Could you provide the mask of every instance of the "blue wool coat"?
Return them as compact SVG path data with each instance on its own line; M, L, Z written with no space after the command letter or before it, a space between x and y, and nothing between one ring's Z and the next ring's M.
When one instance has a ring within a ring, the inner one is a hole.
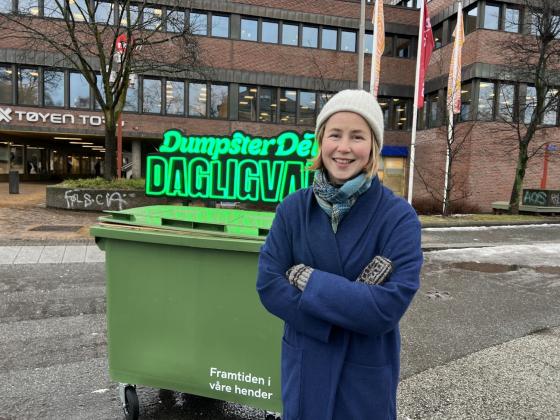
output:
M281 362L283 413L283 420L364 420L396 418L396 396L400 365L400 337L398 324L419 286L419 276L423 259L421 250L419 221L413 209L374 178L371 187L361 195L339 225L337 233L333 233L329 217L318 205L311 188L300 190L289 196L279 205L272 227L260 254L257 287L263 305L273 314L285 321ZM363 269L377 255L385 256L393 262L393 272L383 285L369 285L355 281ZM285 273L289 267L301 262L315 269L302 293L287 281Z

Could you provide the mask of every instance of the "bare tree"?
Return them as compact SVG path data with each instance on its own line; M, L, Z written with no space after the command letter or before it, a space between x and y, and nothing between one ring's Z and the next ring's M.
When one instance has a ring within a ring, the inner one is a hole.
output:
M534 145L538 132L556 124L556 116L560 98L558 88L560 81L556 71L560 62L560 9L557 0L524 0L527 13L527 25L530 35L513 35L500 45L499 51L508 64L508 71L501 75L501 79L509 80L517 84L521 83L527 86L526 95L514 96L514 85L503 84L499 92L497 115L499 119L510 133L517 151L517 160L515 176L510 196L510 210L512 214L519 214L520 196L529 160L536 155L541 153L546 144ZM506 21L506 25L519 25L520 21L512 22Z
M0 15L0 27L4 36L13 40L15 46L23 49L48 52L61 57L57 65L68 64L82 74L92 90L95 100L104 116L105 142L105 179L112 179L116 174L116 141L117 123L126 103L128 87L136 80L136 75L149 73L162 74L199 72L199 48L193 33L197 30L185 21L185 2L181 2L181 8L166 5L165 16L162 9L139 2L132 3L128 0L108 3L95 0L44 0L44 16L55 19L43 19L34 11L20 7L16 13Z
M439 139L445 139L445 147L438 151L439 158L434 160L440 160L445 161L447 152L449 155L448 166L439 167L434 165L432 159L424 159L423 162L416 162L415 167L416 173L426 191L431 198L432 203L437 205L438 211L445 217L449 216L452 210L457 203L464 202L471 194L466 181L467 181L465 173L461 170L460 166L466 147L471 140L471 134L477 122L465 122L467 123L454 124L450 136L448 132L448 126L442 126L437 131L436 137ZM445 180L447 176L446 186L441 185L441 180ZM420 141L419 146L423 146Z

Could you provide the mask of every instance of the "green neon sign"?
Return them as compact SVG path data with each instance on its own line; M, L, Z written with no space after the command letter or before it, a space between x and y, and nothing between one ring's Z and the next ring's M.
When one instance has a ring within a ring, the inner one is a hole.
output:
M306 132L301 136L292 131L286 131L273 138L252 137L240 131L235 131L231 137L197 136L186 136L179 130L173 129L165 132L158 153L148 155L146 175L146 195L221 200L273 203L279 202L287 195L301 188L307 187L312 183L313 173L304 169L310 165L309 160L317 154L318 148L314 140L314 133Z

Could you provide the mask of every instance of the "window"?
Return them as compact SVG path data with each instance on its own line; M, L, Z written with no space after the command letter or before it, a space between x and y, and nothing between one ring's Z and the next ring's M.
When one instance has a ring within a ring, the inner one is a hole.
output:
M536 88L533 86L527 86L526 98L525 100L524 121L527 125L530 123L534 113L536 112L537 99Z
M109 25L113 25L113 3L105 2L101 2L99 1L95 3L95 10L94 14L96 22ZM55 3L56 5L56 0Z
M229 38L229 17L222 15L212 15L212 20L211 35L217 37Z
M397 37L396 40L396 56L400 58L410 58L411 56L411 40L412 39L408 38Z
M184 115L184 109L185 97L184 88L185 90L184 82L180 81L171 81L167 80L166 83L166 113L170 115Z
M63 71L49 71L45 70L43 74L44 100L44 105L54 107L64 107L64 96L65 90L64 83L65 79Z
M142 106L142 112L147 113L154 113L158 114L161 113L161 95L162 97L161 84L162 86L161 80L155 79L148 79L144 78L143 81Z
M365 33L364 36L364 52L370 54L372 53L373 49L373 34L371 33Z
M394 37L392 36L387 36L385 40L385 46L383 54L383 56L393 56Z
M70 12L72 17L75 22L81 22L88 21L88 15L87 0L69 0L69 6Z
M149 7L145 7L143 11L143 28L150 30L157 30L161 29L163 23L162 20L163 15L162 14L162 9L158 8Z
M70 100L69 104L71 108L78 108L85 109L89 108L90 104L90 88L88 83L84 76L80 73L70 73Z
M325 93L323 92L319 94L319 107L318 111L320 112L320 111L323 107L334 94L332 93Z
M356 50L356 33L352 31L348 31L342 30L341 33L341 44L340 48L342 51L355 52Z
M257 87L239 85L238 106L238 119L241 121L256 121L256 116L257 110L256 111L257 98Z
M405 99L393 98L393 103L394 111L392 121L391 128L395 130L405 130L409 128L409 124L408 111L410 101Z
M138 112L138 101L139 97L138 92L138 87L139 83L135 83L132 87L129 83L126 96L125 105L123 111Z
M466 11L464 18L464 25L465 35L466 35L476 30L477 18L478 10L477 6L476 6Z
M100 76L102 75L98 74L96 76L96 85L101 94L102 97L104 101L106 100L102 77ZM96 109L100 109L101 107L96 97L94 95L94 108Z
M549 89L546 94L545 101L545 110L542 123L546 125L557 125L558 103L558 89Z
M18 71L18 104L23 105L38 105L38 83L39 77L38 70L34 68L20 68Z
M499 87L498 110L498 114L501 119L509 122L513 121L514 117L514 111L515 87L513 84L509 84L501 83Z
M297 93L295 90L281 89L280 98L280 122L287 124L296 124L296 111Z
M460 121L467 121L472 119L471 111L472 93L472 83L468 82L470 83L463 84L461 90L461 102Z
M12 74L13 72L11 67L7 66L0 66L0 103L6 103L8 104L12 103L12 88L13 84L12 79Z
M257 41L258 27L258 21L254 19L241 18L241 39L251 41Z
M490 3L486 3L485 7L484 20L484 29L490 29L497 30L499 29L500 15L500 5Z
M175 11L169 11L167 16L166 23L166 29L168 32L181 33L185 30L185 13L182 11L173 10Z
M39 12L39 8L38 1L36 0L18 0L18 12L22 14L32 15L34 16L38 16Z
M207 91L206 84L200 83L189 83L189 103L188 112L189 116L196 116L205 117L206 115Z
M384 186L391 189L396 195L404 196L406 181L405 183L406 158L400 157L395 157L385 156L380 160L379 177Z
M262 42L273 43L278 43L278 23L276 22L262 21Z
M121 21L120 26L129 26L133 27L139 25L139 10L138 6L133 5L129 5L123 12L122 7L123 6L119 6L119 10L121 14ZM130 19L130 24L128 23Z
M481 81L479 89L478 114L478 119L486 121L492 120L493 116L494 106L494 83L490 82Z
M260 108L259 117L259 121L264 122L270 122L277 123L277 88L260 88L259 102Z
M298 123L304 125L313 125L315 121L315 113L316 103L315 92L300 91L299 100L299 118Z
M443 24L437 24L433 29L433 35L435 44L435 48L439 48L443 46Z
M195 12L191 12L189 18L189 24L191 33L197 35L208 35L208 21L207 23L208 18L206 13Z
M520 9L507 6L505 14L504 31L509 32L518 33L520 26Z
M282 26L282 44L286 45L290 45L297 46L298 44L298 25L292 24L288 24L284 23Z
M437 127L439 124L439 95L437 94L433 94L428 96L428 103L429 107L428 116L428 125L430 128Z
M328 28L323 28L321 34L322 35L321 40L321 48L325 49L336 50L337 48L337 31L336 29Z
M0 0L0 13L11 13L12 11L12 1L10 0Z
M303 26L302 35L302 47L317 48L318 44L318 27Z
M389 105L392 99L388 98L382 98L380 97L378 101L379 104L381 108L383 115L384 125L388 130L389 126Z
M64 6L64 2L59 1L60 7L57 3L56 0L44 0L44 15L45 17L62 19L64 17L63 10Z
M457 20L457 16L455 15L448 20L448 32L447 43L452 43L454 38L454 33L456 28Z
M227 119L228 117L229 88L229 86L227 85L212 84L210 87L211 98L210 103L210 113L209 117L219 119Z

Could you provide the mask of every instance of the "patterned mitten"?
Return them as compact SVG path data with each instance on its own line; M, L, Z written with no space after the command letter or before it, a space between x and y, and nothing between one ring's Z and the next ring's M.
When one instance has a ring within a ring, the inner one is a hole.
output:
M286 273L286 276L289 282L300 290L303 291L311 275L313 268L310 267L303 264L293 265Z
M371 262L366 266L358 278L357 281L372 285L377 285L383 283L392 272L392 262L388 259L384 257L380 256L375 256Z

